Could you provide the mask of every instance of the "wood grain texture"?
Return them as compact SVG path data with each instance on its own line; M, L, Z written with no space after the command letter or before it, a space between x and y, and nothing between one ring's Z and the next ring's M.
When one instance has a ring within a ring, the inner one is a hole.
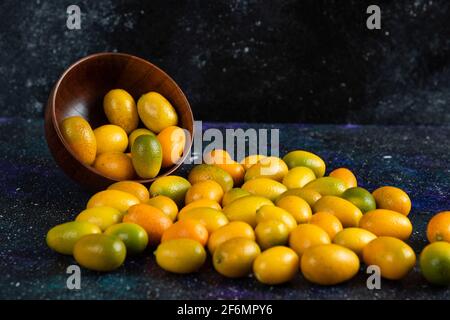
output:
M50 150L55 160L67 175L89 190L95 191L100 190L117 181L102 175L92 167L81 163L65 142L59 127L62 121L69 116L81 116L89 122L93 129L97 127L108 123L102 104L104 95L111 89L120 88L129 92L137 101L140 96L150 91L156 91L169 100L179 115L179 126L185 129L190 133L183 156L174 166L161 170L159 177L173 173L185 159L192 145L194 130L194 122L191 108L185 95L175 82L163 71L148 61L131 55L119 53L98 53L84 58L71 65L62 75L53 88L49 97L45 112L45 135ZM148 185L157 178L136 181ZM139 127L144 127L141 122Z

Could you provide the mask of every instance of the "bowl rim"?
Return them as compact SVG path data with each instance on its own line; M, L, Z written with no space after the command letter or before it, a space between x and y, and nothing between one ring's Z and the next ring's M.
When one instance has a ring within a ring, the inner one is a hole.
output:
M88 60L99 58L106 56L114 56L125 57L138 60L155 68L171 81L175 87L181 94L181 96L185 103L188 107L190 119L192 123L192 133L190 133L190 139L186 139L186 142L182 157L163 174L150 179L145 179L131 180L142 184L154 182L157 178L167 176L171 174L177 170L185 160L191 151L194 139L195 129L193 114L190 104L185 94L175 81L167 73L157 66L149 61L131 54L116 52L100 52L98 53L90 54L76 61L67 67L58 79L53 88L51 94L51 114L52 124L59 139L67 150L79 163L90 171L102 177L116 182L123 181L103 174L90 165L83 163L66 142L62 134L58 123L56 119L56 95L62 82L69 72L80 64ZM190 131L185 128L180 127L185 130Z

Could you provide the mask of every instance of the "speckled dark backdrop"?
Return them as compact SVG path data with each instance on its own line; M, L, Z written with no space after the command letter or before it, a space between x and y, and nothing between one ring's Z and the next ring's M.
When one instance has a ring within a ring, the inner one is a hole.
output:
M150 1L125 1L37 0L31 1L1 0L0 5L0 116L41 117L49 90L62 71L71 63L88 54L100 51L118 51L132 53L148 59L165 69L183 88L192 104L196 118L215 121L314 122L329 123L450 124L450 2L446 0L348 1L326 0L298 1L294 0L262 1L243 0L187 1L154 0ZM380 4L382 12L382 30L370 31L365 27L368 3ZM71 31L66 28L66 9L69 4L79 4L83 13L81 31Z

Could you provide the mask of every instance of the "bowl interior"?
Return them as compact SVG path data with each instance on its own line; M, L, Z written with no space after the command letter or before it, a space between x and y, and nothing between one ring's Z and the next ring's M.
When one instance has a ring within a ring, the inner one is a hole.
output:
M128 91L134 98L136 103L140 96L150 91L156 91L169 100L178 113L179 121L178 126L188 130L192 136L187 141L185 150L189 150L193 140L193 116L188 102L182 91L170 77L160 69L151 63L140 58L125 54L115 53L102 53L86 57L72 65L62 76L56 86L53 94L54 108L53 120L57 133L65 146L71 152L62 136L59 126L63 119L72 116L81 116L87 120L93 129L109 123L103 109L103 98L109 90L119 88ZM169 174L175 170L177 165L162 169L158 176ZM85 165L92 171L100 175L93 167ZM155 179L143 179L136 181L147 182ZM186 155L185 153L179 163L183 161ZM140 122L139 127L146 127Z

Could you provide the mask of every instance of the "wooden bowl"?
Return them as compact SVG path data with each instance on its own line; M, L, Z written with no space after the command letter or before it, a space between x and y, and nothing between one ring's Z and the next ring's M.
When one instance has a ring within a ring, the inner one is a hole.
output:
M120 88L129 92L137 100L142 95L150 91L156 91L169 100L178 113L180 127L188 130L190 134L186 142L185 151L182 158L174 166L162 169L158 176L165 176L174 172L182 163L187 156L191 148L194 134L194 123L192 111L185 95L175 82L163 71L148 61L131 55L119 53L98 53L86 57L74 63L64 72L53 88L47 103L45 114L45 135L50 150L57 163L69 177L88 189L94 191L104 189L117 180L104 176L94 168L79 161L63 138L60 128L61 121L70 116L80 115L89 122L93 129L108 122L103 110L103 97L111 89ZM137 180L135 181L148 185L158 177L151 179ZM140 127L144 127L141 122Z

